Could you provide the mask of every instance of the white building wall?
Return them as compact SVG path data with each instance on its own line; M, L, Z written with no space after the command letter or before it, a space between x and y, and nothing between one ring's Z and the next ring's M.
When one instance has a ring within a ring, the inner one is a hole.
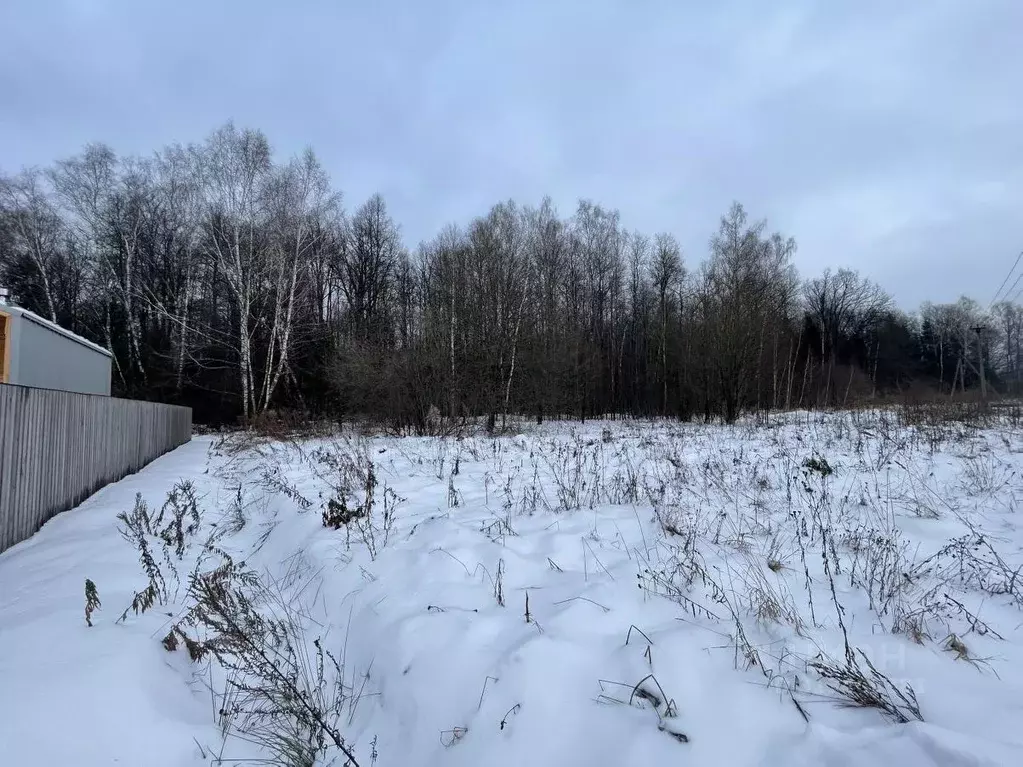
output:
M111 394L111 356L106 350L61 328L30 312L16 307L0 306L0 310L11 316L10 331L10 367L8 383L25 386L107 396Z

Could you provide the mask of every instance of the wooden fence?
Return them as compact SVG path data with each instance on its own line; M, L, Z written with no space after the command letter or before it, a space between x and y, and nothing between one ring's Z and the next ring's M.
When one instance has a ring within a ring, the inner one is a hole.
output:
M100 488L142 468L156 458L191 439L191 409L183 407L11 385L0 385L0 552L34 534L50 517L76 506Z

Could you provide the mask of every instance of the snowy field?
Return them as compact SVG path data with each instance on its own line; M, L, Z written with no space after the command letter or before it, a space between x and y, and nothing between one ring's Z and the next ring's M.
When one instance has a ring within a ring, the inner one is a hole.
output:
M792 414L732 427L629 422L525 426L518 436L435 439L356 437L277 443L200 437L47 524L35 537L0 555L0 764L25 765L357 764L363 767L574 765L1023 765L1023 462L1023 430L1009 422L987 427L941 422L904 426L892 412L827 415Z

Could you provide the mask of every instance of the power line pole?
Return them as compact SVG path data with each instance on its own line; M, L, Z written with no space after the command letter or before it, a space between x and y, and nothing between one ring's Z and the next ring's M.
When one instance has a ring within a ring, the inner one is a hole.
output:
M983 341L982 332L986 329L984 325L979 325L972 328L977 333L978 345L979 377L980 375L982 401L986 402L987 398L987 386L983 352Z

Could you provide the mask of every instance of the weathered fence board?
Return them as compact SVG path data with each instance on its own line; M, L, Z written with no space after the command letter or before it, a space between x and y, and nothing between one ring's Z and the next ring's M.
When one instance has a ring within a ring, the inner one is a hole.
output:
M191 412L189 408L108 397L0 384L0 552L34 534L50 517L75 506L103 486L135 472L159 456L190 440L191 433Z

